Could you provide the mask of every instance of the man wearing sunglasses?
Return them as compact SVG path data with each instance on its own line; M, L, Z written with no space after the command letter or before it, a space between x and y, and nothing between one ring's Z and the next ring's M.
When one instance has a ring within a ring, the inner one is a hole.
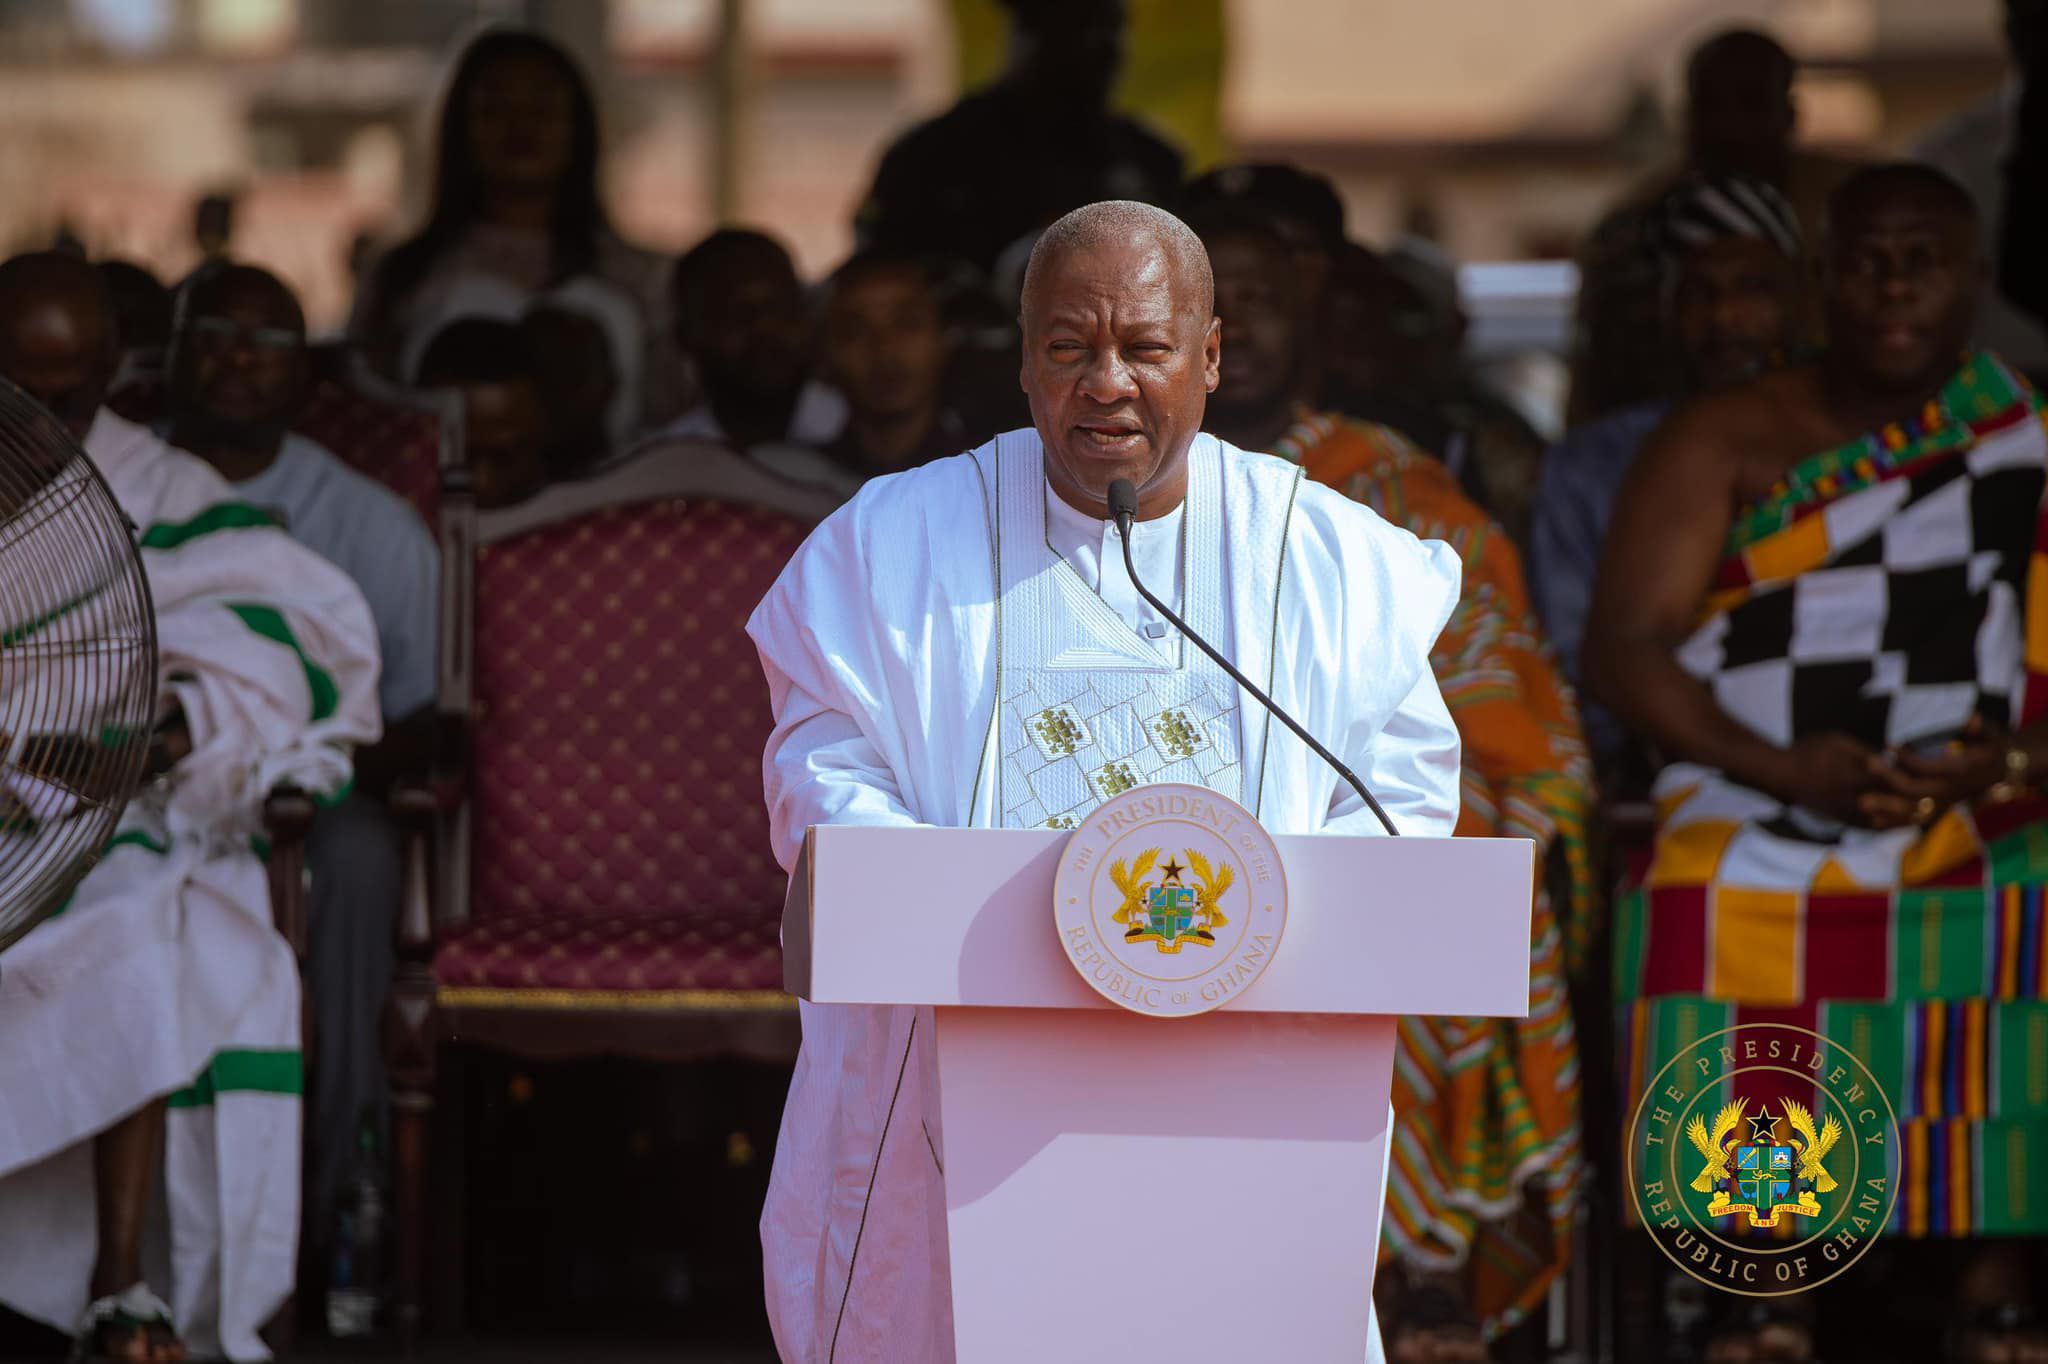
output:
M384 805L389 782L404 771L424 771L436 684L437 549L417 513L400 496L349 467L327 449L290 428L304 402L308 364L305 324L298 300L276 276L247 265L219 265L189 283L182 294L169 358L172 444L207 461L233 486L237 498L274 514L294 539L340 568L355 582L370 606L383 661L378 693L386 737L355 755L355 793L318 816L306 844L310 872L308 976L322 1054L307 1096L310 1176L301 1242L309 1262L317 1264L332 1231L331 1207L351 1166L365 1109L380 1109L384 1085L377 1037L383 998L391 976L392 919L399 901L402 843Z

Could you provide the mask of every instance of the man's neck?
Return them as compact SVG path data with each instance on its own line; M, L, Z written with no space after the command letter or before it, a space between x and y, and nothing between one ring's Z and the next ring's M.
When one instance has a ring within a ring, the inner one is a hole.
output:
M1208 408L1206 425L1212 432L1231 444L1248 451L1267 453L1295 422L1296 405L1291 398L1284 398L1278 402L1246 406L1223 404L1212 401Z
M854 414L849 418L848 433L866 468L875 472L894 472L906 467L930 435L937 419L936 409L926 409L903 413L879 414Z
M1184 463L1179 474L1169 482L1158 486L1149 485L1140 492L1136 522L1148 522L1170 515L1185 502L1188 484ZM1053 476L1048 468L1048 486L1055 497L1069 507L1092 519L1109 521L1111 517L1106 500L1092 498L1083 492L1071 489Z
M552 220L554 205L554 194L551 188L520 185L494 187L486 191L480 220L490 225L515 228L546 228Z
M772 398L742 397L714 392L707 397L720 429L731 443L743 448L758 444L786 442L789 438L791 424L801 393L800 389Z
M1915 417L1942 391L1961 363L1909 385L1893 388L1876 389L1861 376L1847 370L1834 356L1824 359L1817 370L1818 390L1830 414L1852 435L1871 431Z
M281 451L285 433L281 430L250 434L245 437L196 431L188 426L174 426L169 438L172 445L204 460L230 483L238 483L256 477L272 466Z

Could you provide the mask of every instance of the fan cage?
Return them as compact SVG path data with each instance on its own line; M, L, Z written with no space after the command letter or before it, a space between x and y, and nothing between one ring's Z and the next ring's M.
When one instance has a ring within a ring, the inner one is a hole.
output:
M0 952L61 907L110 842L129 796L143 775L155 725L158 687L155 617L133 530L104 480L66 428L23 391L0 379Z

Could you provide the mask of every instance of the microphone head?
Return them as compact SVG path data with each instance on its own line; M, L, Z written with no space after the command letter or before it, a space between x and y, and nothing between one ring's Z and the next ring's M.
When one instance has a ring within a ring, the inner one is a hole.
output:
M1107 491L1107 502L1111 517L1121 528L1127 525L1136 515L1138 508L1138 496L1134 485L1129 479L1117 479L1110 484Z

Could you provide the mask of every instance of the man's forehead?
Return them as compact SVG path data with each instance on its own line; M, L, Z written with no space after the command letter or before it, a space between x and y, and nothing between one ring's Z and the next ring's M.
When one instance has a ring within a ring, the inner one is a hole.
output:
M1840 215L1836 227L1836 236L1844 240L1881 235L1967 235L1971 226L1962 215L1949 206L1936 202L1930 195L1902 192L1851 206Z
M843 305L855 301L870 303L881 297L895 303L910 297L919 301L935 301L935 296L919 267L907 262L873 266L835 284L830 291L830 304Z
M1048 309L1109 305L1121 309L1150 305L1171 307L1177 288L1187 283L1164 244L1147 237L1076 244L1046 263L1032 283Z
M104 311L93 306L88 298L53 294L32 300L14 310L11 316L0 317L0 338L17 347L71 346L98 338L107 328L108 320Z
M295 326L302 325L300 310L295 299L281 283L261 277L239 276L221 281L202 298L195 301L194 313L234 313L262 318L266 321Z

